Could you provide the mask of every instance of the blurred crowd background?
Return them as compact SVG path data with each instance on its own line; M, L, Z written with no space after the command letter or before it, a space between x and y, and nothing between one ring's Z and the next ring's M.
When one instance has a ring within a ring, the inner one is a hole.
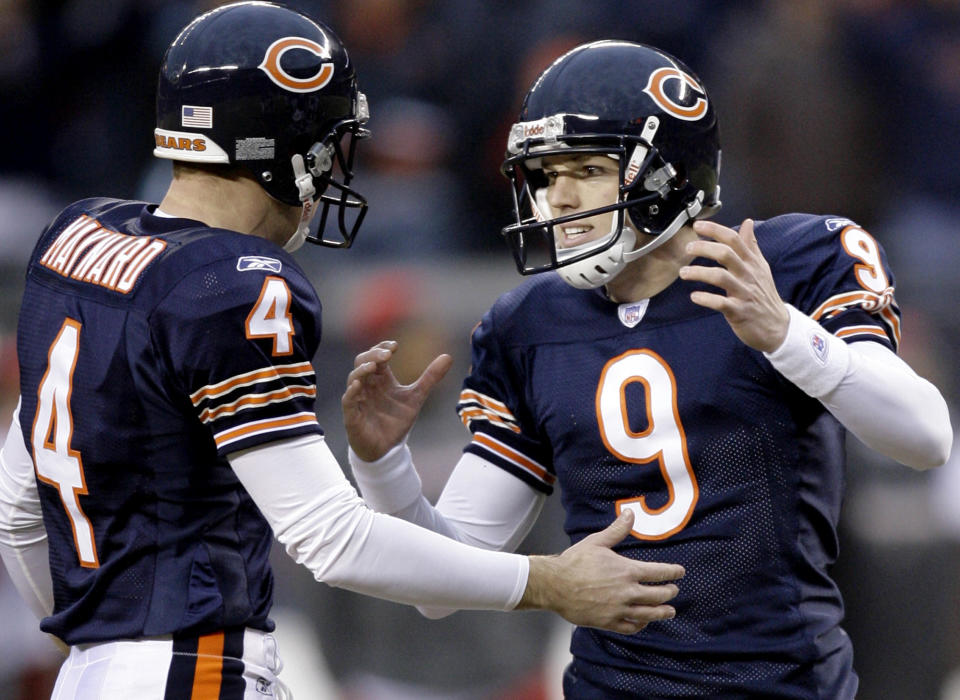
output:
M411 380L438 351L454 354L454 368L426 409L410 440L429 496L437 495L468 436L454 414L455 397L469 360L468 332L497 295L520 282L499 231L511 216L509 188L499 172L507 130L532 79L562 52L590 39L617 38L654 44L680 57L700 75L719 110L723 151L721 223L798 210L852 217L883 242L893 266L905 322L901 355L942 390L957 415L960 259L960 3L950 0L298 0L287 3L329 23L345 42L370 103L372 139L361 145L355 184L372 205L354 248L344 252L308 246L296 254L317 284L325 310L324 341L316 361L322 390L318 408L330 442L346 465L339 397L354 354L382 337L400 340L397 374ZM60 208L77 198L99 195L160 201L171 165L152 158L156 74L166 47L193 15L222 3L181 0L0 0L0 184L0 408L8 416L18 394L14 336L24 265L38 233ZM569 629L546 613L459 613L442 621L427 621L414 610L319 585L277 550L278 639L287 668L283 675L298 698L366 700L538 700L556 697ZM863 699L960 699L960 455L934 473L915 473L878 457L851 439L849 477L837 576L847 600L847 629L853 637ZM0 572L0 696L44 698L60 659ZM523 546L524 551L559 551L564 545L556 496Z

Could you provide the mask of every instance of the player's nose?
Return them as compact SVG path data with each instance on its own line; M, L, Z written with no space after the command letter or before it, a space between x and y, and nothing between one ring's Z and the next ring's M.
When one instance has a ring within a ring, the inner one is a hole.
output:
M574 177L560 173L548 187L547 192L547 200L551 207L554 211L563 210L574 209L578 207L580 202L577 190L577 184Z

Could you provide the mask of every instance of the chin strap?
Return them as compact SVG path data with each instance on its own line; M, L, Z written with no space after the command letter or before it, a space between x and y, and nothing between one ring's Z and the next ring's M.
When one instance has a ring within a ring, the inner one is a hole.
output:
M304 158L301 154L295 154L291 159L294 175L294 182L297 187L302 209L299 224L296 230L287 241L283 247L288 252L294 252L302 246L306 239L310 223L316 211L316 205L314 198L316 191L312 175L306 170Z
M694 199L687 206L683 212L676 217L666 229L646 244L633 250L624 252L623 260L628 263L639 258L666 243L689 221L693 221L703 208L704 192L700 190Z
M626 214L619 239L609 247L583 260L558 267L557 271L563 280L572 286L582 289L598 288L612 281L628 264L668 242L687 222L693 220L702 210L703 192L699 191L697 195L663 232L639 248L634 248L637 241L637 235ZM611 232L602 238L576 247L556 251L559 262L580 254L592 248L600 248L617 235L616 217L611 225Z

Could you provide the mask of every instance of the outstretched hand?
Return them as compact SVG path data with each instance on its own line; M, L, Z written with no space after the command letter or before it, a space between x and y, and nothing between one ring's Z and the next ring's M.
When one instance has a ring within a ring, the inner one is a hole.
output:
M451 367L453 358L443 353L432 361L416 381L407 385L400 385L388 364L397 348L397 341L384 341L356 356L353 369L348 376L346 389L341 400L347 437L354 452L364 461L375 461L400 442L411 429L428 395Z
M638 561L617 554L611 549L627 536L633 524L633 511L626 510L604 531L590 535L557 556L530 556L530 571L527 588L517 609L546 609L554 611L576 625L600 628L624 634L636 634L652 621L669 619L675 617L675 609L665 603L677 595L678 587L672 583L663 583L681 578L686 573L681 565Z
M691 292L691 299L694 303L721 312L737 336L747 345L757 350L770 352L778 348L786 337L789 321L788 311L776 288L770 268L757 243L752 220L746 219L737 231L711 221L696 221L693 226L696 233L707 238L689 242L685 251L690 254L715 260L721 267L687 265L679 270L681 279L704 282L722 289L726 295L702 291Z

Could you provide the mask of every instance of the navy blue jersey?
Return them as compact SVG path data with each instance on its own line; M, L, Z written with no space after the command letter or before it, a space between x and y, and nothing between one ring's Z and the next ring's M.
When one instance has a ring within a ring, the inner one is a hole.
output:
M26 444L33 457L49 542L55 609L40 627L71 644L181 632L199 634L241 625L268 630L272 588L268 557L272 539L271 529L225 460L230 452L281 438L321 432L314 413L316 386L311 362L320 340L320 303L310 283L291 257L265 239L207 227L196 221L156 217L143 202L96 199L72 204L55 219L40 238L29 263L18 328L22 405L20 420Z
M841 628L842 598L826 569L837 557L837 527L844 482L844 429L824 408L781 376L763 355L739 341L721 314L691 303L690 292L708 285L680 280L652 298L636 304L615 304L599 290L575 290L550 273L536 277L500 298L473 332L472 370L464 385L457 411L474 435L466 450L496 464L547 494L559 485L566 514L565 528L573 543L609 525L625 507L636 513L633 533L616 550L636 559L680 563L688 573L679 583L675 620L653 623L633 637L579 627L574 633L572 676L582 680L570 690L577 697L730 697L851 698L857 689L850 642ZM789 215L756 224L756 235L782 298L849 341L869 339L895 349L899 335L899 312L893 299L893 278L878 242L848 219Z

